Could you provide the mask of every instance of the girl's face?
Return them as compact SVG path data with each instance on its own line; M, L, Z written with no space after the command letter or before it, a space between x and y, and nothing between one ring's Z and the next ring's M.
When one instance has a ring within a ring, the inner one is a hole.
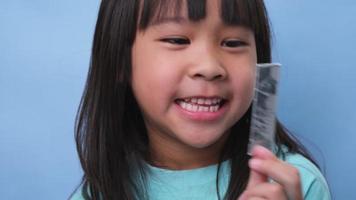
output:
M221 146L228 131L243 115L251 104L255 79L255 67L257 60L254 36L253 32L246 28L238 26L231 26L224 24L220 18L219 9L219 0L207 1L207 14L205 18L197 22L192 22L188 20L186 9L182 9L181 15L172 17L168 16L159 22L151 24L145 31L138 31L132 50L132 89L143 114L148 133L151 149L169 148L174 151L199 150Z

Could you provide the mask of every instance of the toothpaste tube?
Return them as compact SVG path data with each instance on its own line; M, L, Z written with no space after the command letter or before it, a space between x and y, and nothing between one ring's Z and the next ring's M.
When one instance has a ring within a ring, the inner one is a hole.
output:
M254 145L261 145L267 148L273 152L275 144L274 137L275 139L275 125L276 119L275 115L277 87L279 76L280 64L270 63L266 63L264 64L257 64L256 78L255 91L255 95L253 100L251 120L250 127L250 132L248 148L248 154L251 155L251 150Z

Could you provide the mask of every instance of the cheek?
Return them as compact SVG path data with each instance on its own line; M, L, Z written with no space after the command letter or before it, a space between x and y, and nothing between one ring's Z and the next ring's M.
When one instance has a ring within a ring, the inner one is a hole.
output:
M249 106L251 103L254 95L255 79L255 68L254 66L250 66L244 70L238 71L240 72L235 72L235 74L239 74L239 76L235 78L234 83L234 91L237 98L240 102L242 104L245 106Z
M248 87L246 87L246 96L248 104L249 106L252 103L254 95L255 91L254 93L255 81L255 77L253 76L249 81Z
M249 87L248 91L249 90L250 97L253 98L254 94L254 90L256 82L256 69L255 65L251 67L253 68L252 69L250 73L249 72L249 77L247 81L249 86L248 89Z
M174 96L174 92L176 89L179 79L177 75L177 66L175 66L173 61L159 57L148 52L136 52L136 54L133 54L132 71L132 88L135 96L141 108L148 111L156 113L161 113L167 110L169 104L172 100L172 96Z
M177 84L178 79L175 70L172 70L173 66L168 63L159 62L158 60L153 61L151 60L146 60L146 62L137 63L133 65L132 74L132 84L135 89L143 91L143 90L150 94L157 96L167 95L167 92L174 90L174 85Z

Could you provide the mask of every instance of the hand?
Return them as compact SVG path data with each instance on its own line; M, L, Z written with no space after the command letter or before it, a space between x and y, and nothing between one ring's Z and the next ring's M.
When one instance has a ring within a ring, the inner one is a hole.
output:
M249 162L250 171L250 175L247 187L238 200L301 200L304 198L302 196L300 179L298 170L291 165L280 160L271 152L267 149L261 146L255 146L252 151L252 157Z

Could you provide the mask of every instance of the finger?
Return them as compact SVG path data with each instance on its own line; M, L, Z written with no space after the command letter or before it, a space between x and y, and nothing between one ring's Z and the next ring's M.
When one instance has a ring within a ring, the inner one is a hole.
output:
M249 162L249 166L253 169L263 174L264 174L278 182L284 183L288 183L288 180L292 179L297 180L299 179L299 174L298 170L291 165L278 159L273 153L264 147L262 146L256 145L253 149L252 153L253 157Z
M271 178L275 181L283 186L289 198L294 199L301 199L301 187L300 180L299 171L291 165L280 160L269 159L263 160L254 158L249 161L249 164L250 168L259 173Z
M252 157L262 159L268 159L277 160L278 158L268 149L260 145L255 145L257 146L254 146L251 153L252 153Z
M248 200L266 200L268 199L257 197L250 197L252 198L248 198Z
M273 179L275 181L285 186L298 184L300 179L298 170L291 165L282 161L278 160L268 160L256 159L254 158L249 161L249 164L250 168Z
M260 197L249 197L247 193L248 192L244 192L238 199L239 200L267 200L267 199Z
M255 170L251 169L250 172L248 183L246 190L247 190L254 187L259 184L266 182L267 182L268 178L267 176Z
M288 199L285 191L284 190L283 186L277 183L269 183L265 182L267 183L262 183L246 191L245 196L245 198L249 200L253 197L256 197L265 199L276 200L276 199L281 200L286 200Z
M246 190L239 196L238 200L247 200L247 194Z

